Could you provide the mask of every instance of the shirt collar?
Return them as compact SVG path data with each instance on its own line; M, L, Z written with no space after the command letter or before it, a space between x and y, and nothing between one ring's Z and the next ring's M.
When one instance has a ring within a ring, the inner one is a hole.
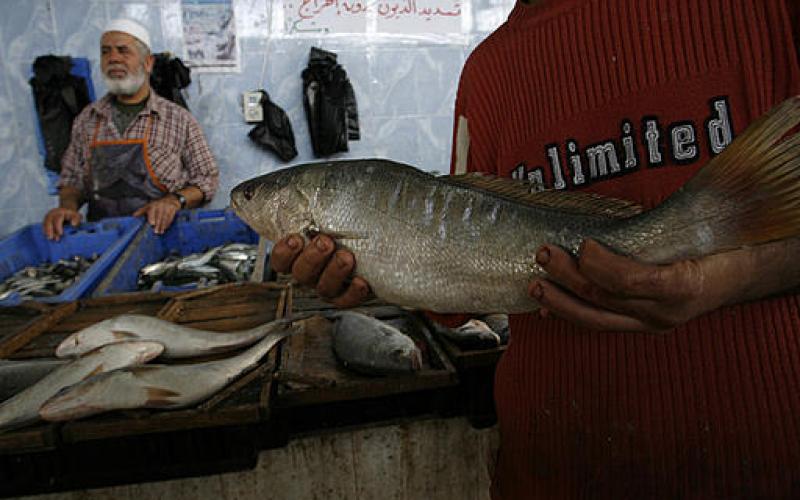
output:
M150 94L145 105L145 106L139 114L152 114L157 116L163 114L164 110L164 99L157 95L151 87ZM112 116L113 108L113 102L114 96L108 92L97 104L95 111L104 118L109 118Z

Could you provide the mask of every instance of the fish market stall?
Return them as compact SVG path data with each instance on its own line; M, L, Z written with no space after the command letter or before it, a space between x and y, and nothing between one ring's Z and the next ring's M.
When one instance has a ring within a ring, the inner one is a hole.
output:
M134 409L110 412L77 420L68 419L51 423L41 421L0 432L0 495L74 488L91 485L187 475L210 470L219 471L253 467L257 450L286 443L285 437L273 435L265 424L269 418L269 401L273 391L272 376L277 360L277 354L268 346L271 353L253 369L249 369L197 404L181 409ZM16 318L25 312L4 313L18 322L20 332L28 338L24 345L7 344L8 358L0 368L8 370L7 365L37 364L36 369L47 375L47 368L55 371L64 367L54 357L77 332L120 317L147 318L196 331L216 332L222 341L230 338L227 333L268 323L282 316L285 306L286 286L270 283L243 283L185 292L136 293L84 300L50 308L22 323ZM218 360L234 359L248 352L248 347L230 355L217 350L192 359L166 359L163 366L181 368L213 363ZM200 389L210 386L199 377L182 377ZM95 468L72 470L75 464L97 461ZM97 351L93 350L68 365L86 358ZM103 348L129 343L125 341L112 343ZM41 367L44 363L52 363L51 367Z

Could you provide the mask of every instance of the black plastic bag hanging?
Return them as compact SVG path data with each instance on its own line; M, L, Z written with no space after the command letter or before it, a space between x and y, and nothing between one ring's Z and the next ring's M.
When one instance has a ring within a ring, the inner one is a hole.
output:
M154 54L154 63L152 72L150 76L150 85L157 94L183 107L188 110L188 106L181 91L191 83L190 68L186 67L180 59L173 56L168 52Z
M248 137L260 146L275 153L282 161L291 161L297 154L292 126L284 110L272 102L267 92L263 90L259 90L262 96L260 101L263 111L263 119L248 133Z
M61 159L70 141L72 124L75 118L85 106L90 103L88 86L85 79L70 73L73 65L71 57L65 56L46 55L37 57L33 64L33 77L29 80L34 95L35 105L45 149L45 168L55 172L61 172Z
M310 51L308 66L302 71L303 85L303 102L309 128L313 150L316 157L324 157L337 152L348 151L348 140L358 140L360 136L357 108L354 92L345 70L337 62L337 54L313 47Z

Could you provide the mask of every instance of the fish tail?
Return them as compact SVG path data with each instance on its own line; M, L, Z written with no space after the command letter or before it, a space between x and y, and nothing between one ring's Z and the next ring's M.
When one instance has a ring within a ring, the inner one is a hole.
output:
M788 99L755 121L721 153L714 158L677 192L657 208L635 219L646 219L650 230L649 234L660 233L644 250L630 252L651 261L659 261L696 256L764 243L800 235L800 133L800 95ZM651 231L654 226L664 230Z

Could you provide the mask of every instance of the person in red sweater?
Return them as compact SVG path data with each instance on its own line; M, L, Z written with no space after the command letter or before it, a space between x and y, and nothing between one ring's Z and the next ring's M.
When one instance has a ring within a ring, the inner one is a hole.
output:
M544 245L535 256L549 278L530 283L529 294L543 307L538 313L511 316L511 341L496 370L495 395L501 441L492 487L493 499L556 498L800 498L800 295L800 241L788 240L665 265L648 265L615 254L593 241L585 241L577 260L556 246ZM529 181L550 189L582 190L634 201L648 209L660 203L724 148L755 119L786 98L800 93L800 8L795 0L533 0L516 4L507 21L476 48L463 68L455 109L452 172L480 171ZM344 285L356 264L352 254L336 248L332 239L320 235L306 248L296 234L274 245L272 266L315 288L340 307L356 305L368 295L370 286L359 277Z

